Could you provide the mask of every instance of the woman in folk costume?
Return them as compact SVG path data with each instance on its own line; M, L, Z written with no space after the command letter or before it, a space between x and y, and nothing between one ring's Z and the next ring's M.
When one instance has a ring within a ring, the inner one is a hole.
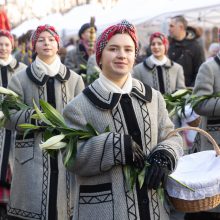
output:
M168 39L163 34L159 32L154 32L150 37L150 47L152 54L151 56L146 58L142 63L136 65L133 69L133 77L152 87L157 90L159 90L162 94L167 93L171 93L179 89L185 88L185 84L183 70L182 66L172 61L166 56L168 49Z
M167 134L174 129L173 124L169 119L163 98L159 92L144 84L140 81L132 78L130 72L134 64L138 49L138 42L135 27L125 20L120 23L109 27L101 33L96 44L96 57L97 63L101 69L100 77L91 84L78 96L65 107L63 114L67 124L71 127L78 129L85 129L87 123L91 123L97 130L100 134L85 141L78 143L75 163L67 168L76 174L76 189L74 207L74 220L82 219L97 220L126 220L130 219L147 220L154 219L169 220L168 212L165 208L157 195L156 190L168 173L173 171L176 167L178 158L182 155L182 140L178 134L166 139ZM129 191L124 176L124 165L129 165L141 170L144 164L145 158L151 163L149 174L146 178L143 186L140 190L139 183L135 184L134 188ZM105 131L106 126L109 126L110 131Z
M14 143L14 133L13 133L9 130L2 128L0 130L1 135L0 136L0 205L2 209L6 211L6 205L8 201L9 197L10 190L11 172L11 168L12 163L11 159L9 164L9 158L12 158L10 157L9 156L11 147ZM1 72L0 81L0 86L5 87L5 89L8 85L8 83L12 76L26 67L27 66L22 63L17 62L15 58L11 55L13 50L14 42L13 37L8 30L0 30L0 74Z
M30 106L30 109L19 111L13 110L10 121L8 121L7 127L17 131L16 142L14 152L14 166L10 200L8 207L8 214L15 217L15 219L22 219L61 220L66 220L70 218L73 205L72 200L73 175L67 172L63 165L60 151L52 158L47 152L43 152L38 146L42 139L43 132L35 132L31 133L24 138L22 131L19 127L19 124L26 123L37 123L30 117L34 113L33 104L33 98L38 106L40 98L48 102L61 113L66 104L84 89L84 84L81 76L66 68L61 62L57 54L60 42L60 38L53 26L45 25L37 28L33 34L32 39L32 43L33 49L37 56L34 62L25 70L12 77L10 82L8 88L20 95L24 103Z
M137 65L133 69L133 77L137 79L159 91L163 94L168 94L172 93L177 90L185 88L185 83L183 69L180 65L172 61L166 56L168 49L168 39L163 34L159 32L154 32L150 37L150 48L152 52L151 56L146 58L143 62ZM180 127L180 122L176 116L172 118L172 119L176 127Z
M219 76L220 72L220 52L218 52L216 56L212 59L210 59L203 63L200 67L195 81L195 85L193 90L193 94L198 97L207 96L216 94L220 92L220 80ZM207 99L203 101L199 104L194 109L197 114L201 116L201 120L200 127L206 131L214 138L218 145L220 145L220 137L219 133L220 129L220 97L212 97L214 98ZM220 219L220 206L216 206L218 207L207 212L191 213L187 213L185 217L186 220L201 220L208 219L213 220ZM206 138L199 134L196 136L196 140L193 147L198 151L213 150L213 146Z

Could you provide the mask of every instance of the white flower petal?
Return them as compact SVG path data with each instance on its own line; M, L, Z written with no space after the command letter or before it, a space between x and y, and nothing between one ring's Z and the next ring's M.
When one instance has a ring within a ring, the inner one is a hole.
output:
M63 142L59 142L47 148L48 149L60 149L66 147L67 143Z
M50 138L45 142L44 141L41 145L40 143L39 146L41 149L46 149L51 146L55 144L60 142L61 140L65 138L65 135L61 134L59 135L57 135Z
M3 112L1 110L0 112L0 120L4 118L5 116Z
M18 97L18 95L13 91L9 89L3 88L5 87L0 87L0 93L3 94L8 95L12 95L16 97Z

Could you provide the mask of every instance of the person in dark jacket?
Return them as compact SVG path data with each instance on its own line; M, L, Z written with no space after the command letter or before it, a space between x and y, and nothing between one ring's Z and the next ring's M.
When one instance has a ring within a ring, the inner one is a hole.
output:
M188 27L188 23L187 21L183 16L179 15L179 16L172 17L170 22L169 29L170 37L169 35L170 44L168 52L168 57L172 60L178 63L183 66L185 78L185 83L187 87L193 87L194 85L196 76L198 72L198 70L200 66L205 60L204 50L203 49L201 45L198 41L197 38L199 37L198 34L194 28L190 27Z

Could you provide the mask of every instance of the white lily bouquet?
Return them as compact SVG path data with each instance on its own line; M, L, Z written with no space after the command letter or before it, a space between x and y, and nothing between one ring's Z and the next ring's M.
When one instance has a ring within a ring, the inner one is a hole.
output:
M164 94L163 96L166 103L166 107L169 113L170 118L171 117L176 114L180 111L184 114L184 108L185 106L189 101L192 94L192 90L190 89L181 89L173 93L169 94Z
M77 143L78 140L85 140L100 134L98 132L92 125L88 124L86 126L87 130L76 130L67 126L63 117L59 112L48 103L42 100L39 101L40 105L40 109L36 104L33 99L34 108L36 113L31 116L33 119L37 120L39 125L29 124L21 124L18 126L24 129L24 137L29 133L35 131L43 131L43 140L39 147L43 150L47 150L52 156L54 151L58 151L60 149L66 148L66 155L64 159L64 164L67 168L68 165L73 163L76 155ZM20 110L24 110L30 108L30 106L25 105L17 94L11 90L0 87L0 94L4 95L0 103L0 110L1 122L0 126L3 127L6 120L10 120L10 110L13 109ZM108 126L105 131L107 133Z
M85 125L87 130L78 130L71 128L67 126L63 117L57 110L44 100L39 101L42 112L38 107L34 101L34 107L36 114L33 115L32 118L40 122L41 126L30 124L19 124L20 127L25 130L24 136L25 135L33 130L37 131L38 130L43 131L44 135L43 136L43 142L38 146L43 150L47 150L51 155L55 151L65 148L66 152L64 159L64 164L67 168L71 164L73 164L75 159L77 148L77 142L80 140L86 140L94 136L99 135L98 131L90 124ZM108 128L104 131L107 132Z
M190 106L193 110L197 105L205 100L212 98L220 97L220 92L218 93L212 94L210 95L196 96L192 94L192 89L181 89L171 94L164 94L163 96L166 103L166 107L169 113L169 116L172 117L173 115L178 113L178 112L184 115L185 115L185 107L186 105L190 105Z

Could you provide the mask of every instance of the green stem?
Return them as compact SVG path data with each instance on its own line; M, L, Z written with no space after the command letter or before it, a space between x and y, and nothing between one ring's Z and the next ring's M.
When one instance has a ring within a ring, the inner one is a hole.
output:
M176 179L171 176L168 177L174 180L174 181L188 189L194 192L195 192L195 189L192 188L182 183Z

